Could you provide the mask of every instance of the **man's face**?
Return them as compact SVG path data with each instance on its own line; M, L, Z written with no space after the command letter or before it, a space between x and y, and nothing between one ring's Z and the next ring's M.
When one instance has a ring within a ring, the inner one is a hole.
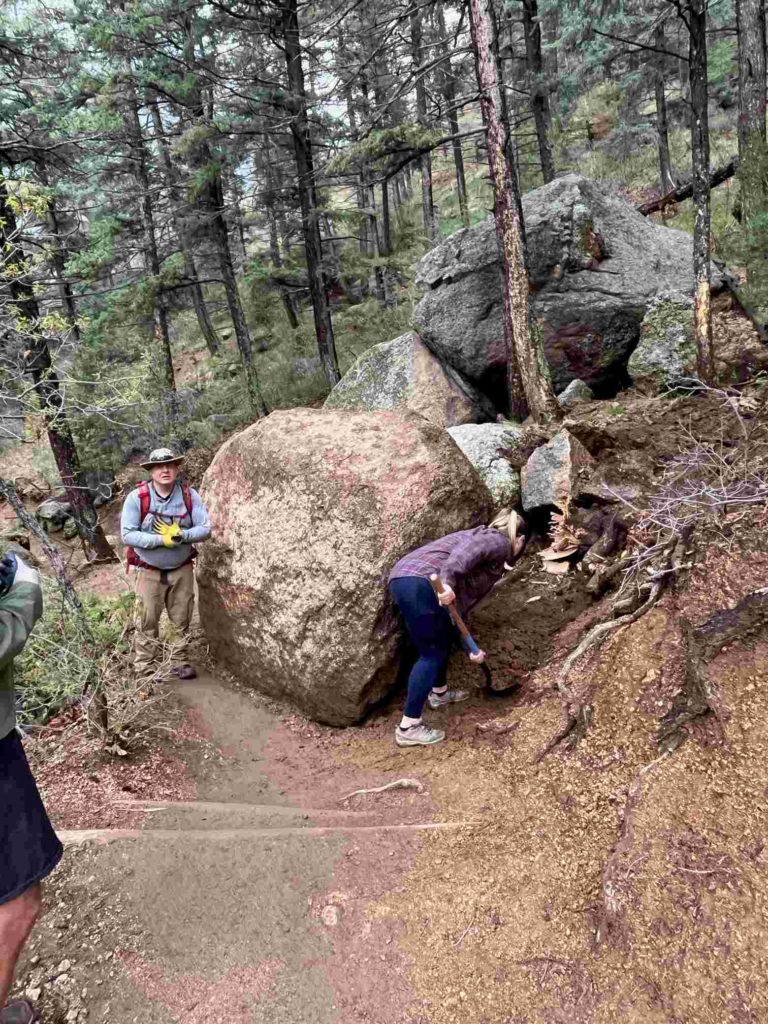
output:
M179 468L178 464L165 464L153 468L150 472L151 478L153 482L164 487L169 487L173 485L178 477L179 473Z

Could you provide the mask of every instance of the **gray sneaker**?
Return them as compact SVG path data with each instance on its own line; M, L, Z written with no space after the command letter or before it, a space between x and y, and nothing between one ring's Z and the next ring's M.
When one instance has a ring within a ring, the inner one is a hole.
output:
M8 1004L5 1008L0 1009L0 1024L35 1024L39 1019L39 1012L28 1000L19 1000Z
M402 747L423 745L426 746L435 744L441 741L445 738L445 732L441 730L432 729L421 723L406 729L402 729L398 726L395 732L395 740L397 745Z
M439 709L449 704L461 702L469 698L469 692L461 690L449 690L443 693L430 692L428 699L429 707L433 709Z

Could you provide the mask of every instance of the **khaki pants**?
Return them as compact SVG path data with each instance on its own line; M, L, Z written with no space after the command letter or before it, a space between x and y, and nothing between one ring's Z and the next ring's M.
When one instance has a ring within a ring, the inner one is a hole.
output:
M159 637L159 627L163 609L167 611L170 620L177 630L180 637L173 647L173 663L184 664L189 643L189 630L194 608L194 574L192 562L174 570L136 569L135 592L138 599L137 622L134 663L136 674L140 676L152 675L163 655L163 644Z

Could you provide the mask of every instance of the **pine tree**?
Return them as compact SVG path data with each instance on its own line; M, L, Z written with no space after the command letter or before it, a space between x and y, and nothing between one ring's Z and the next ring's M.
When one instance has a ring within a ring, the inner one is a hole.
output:
M560 419L562 412L553 394L548 365L544 356L541 335L531 324L522 212L517 174L512 162L512 150L506 143L503 121L504 99L493 49L493 21L492 0L470 0L470 22L483 110L487 129L488 158L494 192L494 215L504 269L504 327L508 372L508 390L511 414L524 417L526 410L537 423Z

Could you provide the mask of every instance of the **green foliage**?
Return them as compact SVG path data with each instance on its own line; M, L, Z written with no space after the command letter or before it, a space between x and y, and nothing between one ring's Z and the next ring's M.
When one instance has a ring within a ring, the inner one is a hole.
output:
M100 273L109 268L114 263L116 252L115 241L125 229L125 218L117 214L108 214L95 218L91 225L87 248L71 256L64 267L66 275L88 281L96 279Z
M125 630L132 617L133 595L127 595L107 601L90 595L83 598L84 617L96 648L88 646L81 621L71 607L63 601L57 585L43 576L44 613L16 664L16 683L19 694L18 714L21 725L42 724L79 699L86 681L90 679L93 687L93 664L97 665L97 683L102 665L120 654L129 654Z
M707 57L708 63L707 71L711 94L724 106L732 105L735 101L735 91L738 78L737 53L737 42L730 38L716 40L709 45Z
M576 102L569 120L578 123L587 122L599 115L607 116L612 124L618 123L624 98L624 91L618 83L613 81L604 81L590 88L580 96Z
M390 162L397 160L410 152L423 150L432 146L441 136L441 132L428 129L416 122L404 122L393 127L373 131L363 139L352 144L328 162L325 172L331 175L341 174L368 164L379 170L386 170Z

